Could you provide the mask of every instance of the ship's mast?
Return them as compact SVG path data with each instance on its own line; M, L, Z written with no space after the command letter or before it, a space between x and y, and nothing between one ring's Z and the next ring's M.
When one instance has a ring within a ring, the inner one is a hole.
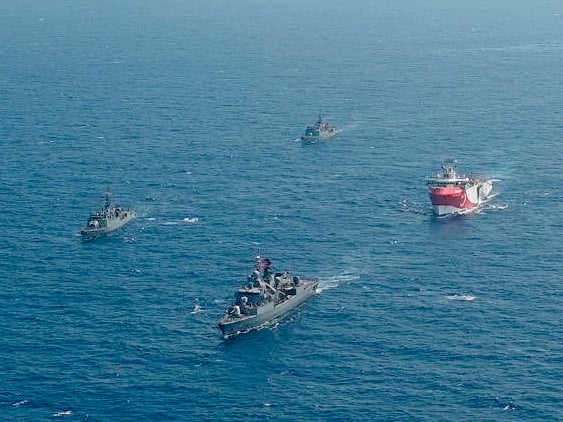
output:
M317 127L320 128L322 123L322 115L320 110L319 110L317 123L316 124Z

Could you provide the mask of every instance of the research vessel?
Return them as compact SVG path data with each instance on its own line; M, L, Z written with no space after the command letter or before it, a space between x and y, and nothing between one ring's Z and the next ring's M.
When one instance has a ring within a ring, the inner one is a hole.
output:
M449 159L442 164L440 172L428 178L427 182L429 195L432 205L433 212L437 216L445 216L459 214L463 214L472 211L490 198L493 186L493 180L461 175L457 173L457 160Z

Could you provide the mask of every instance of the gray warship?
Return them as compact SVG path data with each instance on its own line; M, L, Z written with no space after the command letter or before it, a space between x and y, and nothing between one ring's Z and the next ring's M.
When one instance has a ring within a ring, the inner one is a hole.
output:
M319 112L318 118L315 124L307 127L304 133L301 137L301 140L308 143L315 143L321 140L330 138L336 135L339 131L337 128L326 120L323 119Z
M234 301L218 324L225 338L261 327L294 309L311 297L316 294L319 283L317 279L301 279L297 276L293 276L287 271L273 273L270 267L272 262L268 259L257 255L255 269L248 278L248 283L236 291Z
M119 229L136 217L135 211L122 207L119 205L111 205L110 194L106 192L104 204L101 209L92 213L88 219L86 227L82 228L81 234L85 240L92 240L98 237L102 236Z

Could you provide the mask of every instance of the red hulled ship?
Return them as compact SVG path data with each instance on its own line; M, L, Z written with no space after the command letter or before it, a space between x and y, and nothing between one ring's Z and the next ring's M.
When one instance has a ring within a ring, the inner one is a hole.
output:
M445 161L441 168L441 172L428 178L428 185L430 200L431 200L434 214L438 216L443 216L455 214L461 214L469 212L476 208L490 197L492 189L492 180L475 178L457 174L456 167L456 161L451 159Z

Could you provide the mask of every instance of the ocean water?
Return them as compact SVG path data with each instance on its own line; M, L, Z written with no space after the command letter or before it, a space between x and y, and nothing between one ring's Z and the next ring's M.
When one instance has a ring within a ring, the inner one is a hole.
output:
M554 0L440 1L307 1L53 0L0 1L0 187L2 239L0 248L0 420L139 421L143 420L244 421L312 421L563 420L562 164L563 158L563 3ZM216 325L260 249L276 266L321 279L322 291L281 324L224 341ZM497 196L477 213L457 218L432 218L424 180L448 157L457 158L461 170L495 178ZM78 231L109 188L117 200L138 210L139 219L110 237L83 243ZM295 141L320 111L343 129L337 139L307 146Z

